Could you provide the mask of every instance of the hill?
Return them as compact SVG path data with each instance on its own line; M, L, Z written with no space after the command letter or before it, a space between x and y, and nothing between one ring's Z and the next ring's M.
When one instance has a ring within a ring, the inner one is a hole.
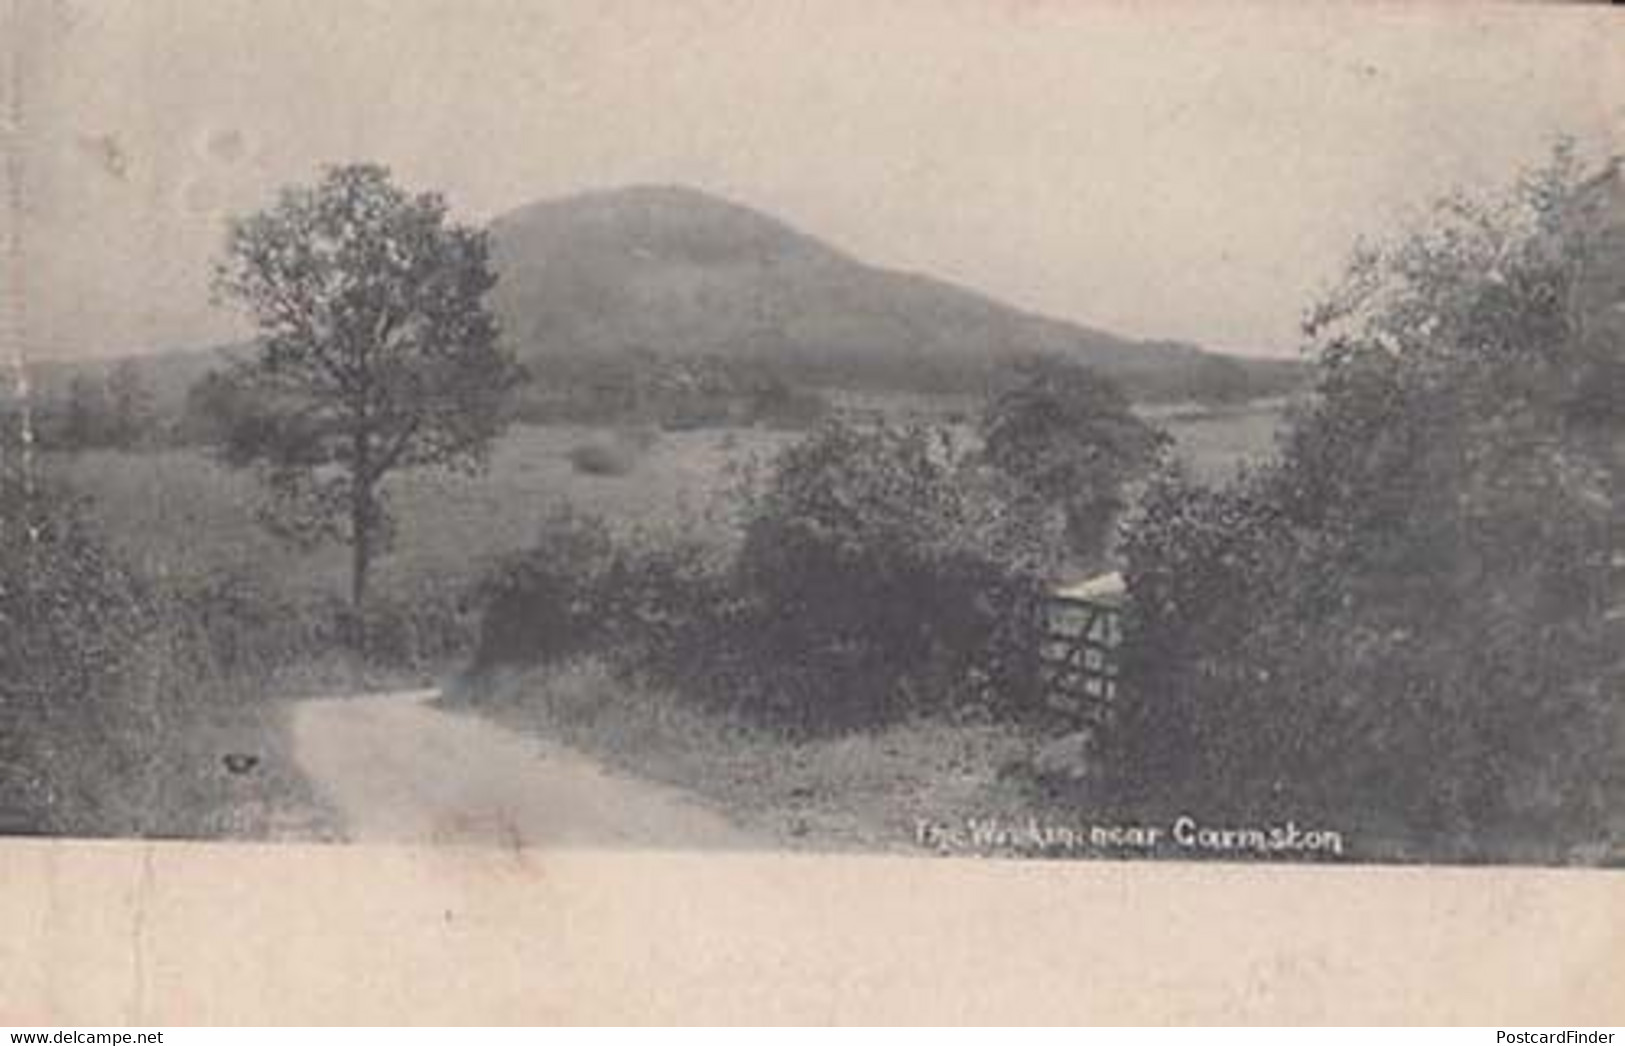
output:
M501 278L492 298L508 339L540 379L530 395L570 403L625 396L628 383L652 381L669 400L672 385L720 389L724 399L767 379L802 386L870 392L975 393L982 391L1002 360L1033 352L1070 356L1115 376L1138 400L1243 399L1279 393L1298 384L1305 371L1297 361L1256 360L1218 354L1177 342L1140 341L1015 309L977 292L929 277L870 266L768 215L695 190L677 187L632 187L535 203L504 214L491 223L493 259ZM140 355L139 375L160 414L175 415L195 381L247 348L241 344ZM32 365L33 392L43 401L61 401L76 377L102 383L124 357ZM588 408L586 416L625 408L619 402ZM0 383L0 406L13 399L9 383ZM535 417L570 416L570 410L542 409Z
M794 381L828 387L942 392L978 390L997 361L1028 353L1061 354L1098 367L1153 398L1174 398L1216 365L1274 385L1296 373L1296 365L1225 358L1181 343L1139 341L1017 310L985 295L933 278L870 266L770 216L692 189L673 187L634 187L536 203L502 215L492 223L493 254L502 278L493 298L520 358L535 362L614 356L711 357L767 367Z

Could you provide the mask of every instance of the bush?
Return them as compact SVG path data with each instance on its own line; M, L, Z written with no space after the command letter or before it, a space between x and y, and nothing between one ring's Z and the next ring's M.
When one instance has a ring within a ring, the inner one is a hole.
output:
M0 827L7 831L96 833L131 827L139 815L139 795L125 785L143 765L143 736L150 728L137 705L120 692L148 622L142 592L135 578L91 536L74 504L60 491L30 489L16 477L0 478L0 714L0 738L7 748L0 750Z
M1440 494L1413 509L1397 532L1308 525L1285 510L1276 472L1215 492L1168 480L1153 485L1127 547L1132 612L1124 652L1124 700L1107 734L1116 797L1169 812L1193 809L1250 823L1291 818L1343 825L1382 839L1423 841L1428 854L1460 857L1505 847L1560 846L1595 833L1613 734L1607 685L1610 644L1601 624L1572 593L1593 557L1597 522L1585 505L1528 477L1527 501L1475 522L1443 507L1456 496L1454 486L1435 475ZM1542 535L1512 555L1498 550L1507 531L1527 528Z
M971 468L939 432L883 426L866 429L831 422L781 454L765 479L742 491L743 541L734 553L688 534L635 531L612 538L600 522L566 511L549 518L535 547L502 566L487 584L476 670L598 655L625 672L646 674L690 698L800 733L828 733L880 725L907 715L974 709L1012 716L1036 705L1038 617L1058 544L1056 530L1008 496L997 476Z
M764 380L754 389L749 407L750 419L755 422L779 429L811 429L826 418L830 412L830 405L826 397L816 389L797 387L783 381Z
M478 671L499 665L542 663L563 659L586 650L603 638L602 589L613 547L602 521L582 515L564 506L543 520L536 542L528 552L509 558L489 575L479 599L486 608L473 663Z
M1363 262L1341 330L1321 355L1318 397L1295 417L1275 464L1213 491L1167 476L1153 484L1125 544L1131 612L1124 655L1125 695L1106 740L1113 788L1119 800L1251 822L1309 818L1413 845L1431 857L1559 859L1605 835L1609 796L1617 803L1617 634L1608 621L1610 547L1618 483L1607 429L1575 404L1594 357L1568 313L1574 253L1548 244L1546 221L1519 228L1456 201L1444 212L1442 230L1408 241L1392 259Z
M659 412L661 427L668 431L679 432L726 426L735 420L737 401L733 396L720 394L708 395L671 396L669 402L663 403Z
M601 439L580 444L571 449L568 456L575 471L579 474L606 477L617 477L626 475L633 471L637 462L636 448L622 441L610 442Z
M981 424L985 456L991 465L1012 479L1036 505L1054 506L1062 516L1071 552L1082 562L1098 565L1125 502L1124 487L1154 465L1169 439L1137 418L1124 391L1109 378L1066 358L1039 356L1022 360L1012 367L1006 385L989 399Z
M1054 536L1035 516L1021 512L990 477L973 471L941 431L883 425L865 429L833 421L785 451L748 507L737 573L750 620L748 652L764 674L760 709L802 731L823 732L876 726L910 714L940 712L979 702L1007 715L1033 704L1039 627L1045 583L1054 558Z
M632 531L613 537L603 520L562 506L545 518L533 547L505 560L487 579L476 597L484 608L473 664L478 672L498 666L557 662L588 653L605 654L619 666L632 667L652 660L674 671L697 626L691 623L726 599L726 579L715 549L682 532Z

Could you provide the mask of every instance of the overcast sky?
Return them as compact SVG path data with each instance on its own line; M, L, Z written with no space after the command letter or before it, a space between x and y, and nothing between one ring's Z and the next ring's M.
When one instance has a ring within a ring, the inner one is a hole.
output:
M1362 232L1380 231L1448 186L1502 183L1566 132L1597 156L1625 143L1625 19L1604 8L1257 5L1086 4L1024 0L675 0L504 2L493 0L139 0L24 0L24 25L0 28L21 44L15 116L20 119L24 342L35 359L206 344L238 333L207 301L207 272L225 214L262 205L279 183L307 179L324 163L364 159L387 162L408 185L442 189L465 218L482 219L534 199L626 183L685 183L761 208L874 263L932 273L1027 307L1132 335L1179 338L1252 353L1292 354L1299 313Z

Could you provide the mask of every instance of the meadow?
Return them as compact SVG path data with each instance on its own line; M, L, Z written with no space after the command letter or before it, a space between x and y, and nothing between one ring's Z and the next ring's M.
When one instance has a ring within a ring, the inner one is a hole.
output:
M569 460L571 450L591 440L616 438L613 433L578 426L515 426L494 449L486 473L472 475L427 471L402 475L389 489L389 503L400 524L394 545L378 564L380 591L416 590L425 585L460 587L507 554L527 547L541 518L562 504L625 525L671 526L706 519L744 461L770 454L790 436L766 430L714 430L666 433L641 452L628 474L603 476L579 473ZM268 575L291 593L339 595L345 591L347 560L344 549L329 545L305 551L275 538L255 518L265 499L251 475L226 468L201 451L174 449L149 452L93 451L59 458L52 466L87 498L87 507L113 545L153 575L200 576L218 572Z
M1137 409L1140 415L1169 434L1174 439L1174 453L1196 478L1208 484L1218 484L1232 477L1241 464L1262 462L1273 453L1277 436L1289 406L1287 399L1272 398L1219 407L1211 407L1188 404L1174 405L1150 405Z
M487 472L475 476L426 471L401 476L389 490L390 507L400 522L394 545L378 564L377 590L386 597L466 601L471 585L508 555L528 547L545 515L565 505L620 526L697 527L723 532L729 526L728 493L754 464L764 463L798 434L762 428L707 429L643 434L588 427L516 425L493 448ZM264 496L250 475L228 469L196 449L145 452L93 451L61 456L51 466L87 499L87 508L109 542L150 576L190 579L232 577L269 585L297 602L313 598L340 598L346 589L347 552L331 545L305 551L270 535L255 518ZM1215 410L1176 406L1148 410L1146 415L1173 435L1176 453L1198 477L1217 482L1244 462L1268 455L1283 406L1278 400ZM596 474L579 470L570 457L582 445L607 442L635 445L624 474Z

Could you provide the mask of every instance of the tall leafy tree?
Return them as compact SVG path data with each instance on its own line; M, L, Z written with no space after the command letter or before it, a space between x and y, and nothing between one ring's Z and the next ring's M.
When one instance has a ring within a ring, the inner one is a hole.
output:
M1608 613L1619 597L1608 570L1620 504L1616 455L1622 418L1593 392L1617 369L1623 344L1596 322L1581 288L1602 258L1591 245L1603 229L1576 211L1589 190L1565 154L1501 198L1447 198L1411 234L1358 253L1342 286L1308 317L1320 382L1283 437L1277 460L1217 491L1168 478L1153 484L1125 546L1133 616L1124 666L1130 697L1117 715L1110 759L1125 794L1245 818L1334 817L1384 839L1445 856L1510 855L1566 859L1604 834L1607 805L1617 800L1618 632Z
M136 446L156 435L157 413L155 399L142 373L140 365L135 360L124 360L114 367L107 379L107 397L113 441L124 447Z
M1126 393L1114 382L1083 365L1060 357L1036 356L1020 360L1013 369L1013 379L989 399L981 424L986 459L997 469L1018 481L1031 495L1056 504L1064 515L1066 534L1073 553L1083 559L1096 559L1103 551L1112 525L1124 506L1124 485L1148 469L1167 443L1167 436L1135 417Z
M60 440L69 448L80 449L104 446L110 442L113 434L112 415L106 385L96 377L88 374L74 376L69 385L65 403L62 408Z
M276 498L275 525L288 534L314 540L337 537L352 549L351 597L358 610L365 602L371 567L393 533L383 483L395 471L421 466L478 469L507 420L509 395L523 375L499 341L497 324L484 299L495 283L485 232L451 222L439 193L410 194L396 185L385 167L364 164L329 168L315 185L286 188L270 208L232 222L215 276L216 295L239 306L260 330L258 355L233 376L253 402L227 443L228 461L260 467Z

